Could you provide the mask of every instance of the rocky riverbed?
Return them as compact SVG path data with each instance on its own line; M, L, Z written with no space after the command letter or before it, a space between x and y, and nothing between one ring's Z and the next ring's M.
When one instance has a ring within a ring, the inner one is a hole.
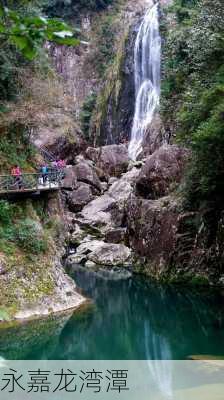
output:
M200 284L222 284L223 276L206 261L208 254L203 247L202 237L207 232L195 230L194 221L196 215L192 212L188 213L184 211L180 189L185 168L186 168L189 155L188 151L175 145L163 145L152 154L142 160L135 163L129 161L127 147L123 144L104 146L97 148L87 148L86 152L76 158L74 166L69 167L66 181L71 183L64 192L64 202L66 210L66 218L69 226L68 245L72 250L67 260L67 264L82 264L89 268L93 268L99 265L111 268L115 266L128 268L133 271L143 273L159 279L177 282L190 282Z

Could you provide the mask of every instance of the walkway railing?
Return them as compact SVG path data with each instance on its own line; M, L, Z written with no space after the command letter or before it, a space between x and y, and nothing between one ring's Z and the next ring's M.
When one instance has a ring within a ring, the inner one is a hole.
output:
M65 174L64 170L51 169L44 177L42 173L23 173L19 178L9 175L0 175L0 193L21 192L31 191L52 190L59 189L61 186L61 182L64 178Z

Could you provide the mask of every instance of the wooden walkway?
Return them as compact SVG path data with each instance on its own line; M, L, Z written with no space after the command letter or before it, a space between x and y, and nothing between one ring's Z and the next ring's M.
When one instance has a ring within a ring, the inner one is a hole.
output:
M0 195L14 194L27 193L38 193L44 191L52 191L61 189L62 184L61 184L65 174L64 170L51 169L47 175L45 182L43 180L42 173L26 173L22 174L19 181L16 180L16 178L10 175L0 175Z

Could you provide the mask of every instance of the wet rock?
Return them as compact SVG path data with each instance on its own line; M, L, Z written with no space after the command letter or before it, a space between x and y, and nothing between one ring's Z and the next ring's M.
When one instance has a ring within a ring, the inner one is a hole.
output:
M99 240L88 240L90 241L86 241L79 246L76 250L76 255L79 256L83 255L87 255L92 252L99 248L104 244L104 242Z
M68 199L67 199L70 211L74 212L78 212L82 210L83 207L91 201L94 197L90 185L83 183L79 183L77 189L73 191L72 192L68 197Z
M92 262L94 261L88 260L87 260L85 264L85 267L90 268L95 268L97 266L96 263Z
M62 182L62 188L66 189L67 190L73 190L76 188L77 184L77 180L75 168L74 166L67 166L65 172L65 177Z
M129 162L128 150L125 145L118 145L114 144L114 145L103 146L97 149L89 148L87 149L86 154L88 158L95 162L97 167L106 172L108 176L119 176L127 170Z
M98 246L88 255L88 259L100 265L117 266L125 266L129 264L131 264L131 251L129 248L122 244L115 244L103 243Z
M86 260L87 259L85 254L71 254L73 255L69 255L69 257L67 259L67 265L78 264L84 264Z
M99 192L101 192L101 183L93 166L91 166L88 162L84 161L81 161L74 167L75 173L78 181L86 183L92 186Z
M177 183L179 183L183 175L183 171L186 164L188 154L186 150L177 146L173 145L165 145L160 148L152 155L148 157L145 164L142 168L140 172L139 176L136 182L136 187L137 191L142 197L155 199L166 195L174 188Z

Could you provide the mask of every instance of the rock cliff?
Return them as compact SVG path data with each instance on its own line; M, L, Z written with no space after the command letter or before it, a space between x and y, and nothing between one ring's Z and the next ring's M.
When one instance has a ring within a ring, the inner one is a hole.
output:
M97 190L91 197L86 196L86 191L79 192L79 208L75 210L67 197L67 217L70 222L70 234L68 242L72 251L67 260L68 265L83 264L87 268L112 267L127 268L132 272L143 273L156 279L173 282L179 282L199 284L223 284L222 261L222 234L221 221L215 243L209 244L209 231L205 218L197 212L185 210L181 188L184 183L184 171L188 164L189 151L175 145L165 145L161 147L141 162L125 164L127 152L124 145L113 145L95 149L87 148L86 157L92 156L96 154L109 154L107 161L107 173L103 174L100 168L95 168L100 159L96 157L94 162L85 158L78 162L78 171L83 164L87 163L90 169L96 172L101 183L101 191ZM79 179L91 190L92 182L86 183L85 175ZM118 176L114 177L113 172L117 167L120 172ZM119 146L122 146L123 164L121 160Z
M27 231L22 230L23 224L16 233L17 237L18 247L13 247L13 242L10 236L9 241L5 247L5 254L0 252L0 283L1 287L0 302L0 321L15 319L20 320L37 317L45 316L53 313L62 312L80 307L85 302L85 298L78 292L74 281L65 274L62 265L62 258L65 252L66 223L60 198L57 194L41 195L38 199L33 199L22 200L22 209L19 208L21 205L19 201L13 205L22 213L24 227Z

